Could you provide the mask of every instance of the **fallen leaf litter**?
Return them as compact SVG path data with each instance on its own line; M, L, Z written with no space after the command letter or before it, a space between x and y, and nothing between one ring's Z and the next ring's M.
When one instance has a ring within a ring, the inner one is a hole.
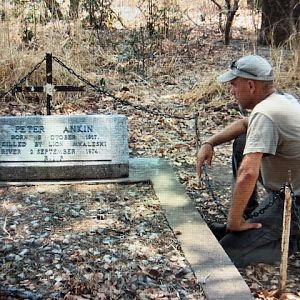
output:
M14 297L8 297L9 291L16 296L18 292L25 299L26 295L32 299L181 299L205 299L202 292L173 232L169 227L159 203L151 186L147 184L121 185L113 184L99 185L78 184L65 186L48 185L1 188L0 233L1 243L0 247L1 263L0 279L1 285L0 294L8 296L2 299L14 299Z

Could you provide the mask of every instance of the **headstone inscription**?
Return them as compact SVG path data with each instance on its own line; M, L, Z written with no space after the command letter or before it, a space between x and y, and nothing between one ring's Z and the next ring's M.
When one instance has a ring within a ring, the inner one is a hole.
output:
M126 116L120 115L72 115L66 116L53 115L49 116L8 116L0 117L0 181L27 181L50 180L101 179L124 177L128 176L129 168L128 139Z

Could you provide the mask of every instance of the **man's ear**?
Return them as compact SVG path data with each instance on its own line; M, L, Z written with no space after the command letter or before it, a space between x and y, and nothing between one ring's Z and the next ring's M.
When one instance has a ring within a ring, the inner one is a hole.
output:
M249 91L252 96L255 92L256 88L255 82L252 80L248 80L247 83L249 90Z

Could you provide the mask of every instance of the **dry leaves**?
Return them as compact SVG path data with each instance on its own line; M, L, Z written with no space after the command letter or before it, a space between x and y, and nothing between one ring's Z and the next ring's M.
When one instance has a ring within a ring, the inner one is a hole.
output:
M299 268L294 269L294 264L297 260L295 255L291 257L290 262L288 269L287 286L286 292L280 298L277 294L278 289L279 285L279 266L270 265L264 264L258 264L253 266L249 266L243 269L239 269L244 278L257 299L268 300L286 300L291 299L298 300L300 296Z
M1 284L0 295L13 299L19 293L23 298L38 299L96 299L179 299L205 299L173 233L169 228L157 198L149 185L87 185L16 187L1 188L0 217L0 251L1 261L0 280Z

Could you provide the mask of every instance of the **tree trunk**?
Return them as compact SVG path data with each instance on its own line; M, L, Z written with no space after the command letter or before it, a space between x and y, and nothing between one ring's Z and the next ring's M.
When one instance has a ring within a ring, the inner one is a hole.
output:
M299 4L298 0L294 0L293 12L292 13L293 22L296 28L296 31L299 32L300 30L300 2Z
M233 7L231 7L231 0L225 0L227 8L227 15L225 27L225 45L229 45L230 39L230 33L234 17L237 11L239 6L238 7L239 0L234 0Z
M262 0L247 0L247 5L250 9L255 10L253 9L257 10L260 10L261 8L261 6Z
M54 0L45 0L45 3L47 8L50 12L53 18L61 20L63 19L63 15L60 9L59 3Z
M293 23L293 19L292 15L294 4L294 0L262 0L262 17L261 28L259 38L259 43L265 45L271 45L278 46L282 45L287 42L290 37L295 31L295 27Z
M219 30L220 32L224 32L224 29L222 23L222 6L215 0L211 0L217 7L217 8L219 12L219 19L218 24L219 22Z
M80 0L70 0L69 15L71 19L74 19L72 20L78 19L79 13L79 4Z
M149 35L151 38L154 34L155 30L155 24L153 12L153 0L148 0L148 13L147 27L148 29Z
M1 21L5 21L6 17L6 0L2 0L2 6L0 14L1 18Z

